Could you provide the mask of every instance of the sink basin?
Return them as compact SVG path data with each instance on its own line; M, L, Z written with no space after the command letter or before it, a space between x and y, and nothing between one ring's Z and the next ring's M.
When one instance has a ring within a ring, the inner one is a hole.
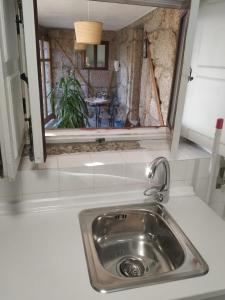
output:
M163 206L157 203L150 203L125 206L85 210L80 213L80 222L86 256L90 280L93 288L101 292L111 292L119 290L151 284L159 283L203 275L208 272L208 267L204 260L176 223Z
M138 277L169 272L176 269L182 265L184 261L184 251L180 244L171 231L159 215L148 211L128 211L119 214L116 212L97 217L93 223L92 228L94 243L100 262L105 269L115 275L130 277Z

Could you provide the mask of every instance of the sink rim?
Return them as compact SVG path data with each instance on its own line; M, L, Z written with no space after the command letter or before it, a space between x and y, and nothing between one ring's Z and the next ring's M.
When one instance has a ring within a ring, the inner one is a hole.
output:
M154 202L147 203L142 203L127 205L104 207L88 209L82 210L79 214L79 218L81 231L89 276L90 282L93 288L97 291L103 293L113 292L141 286L180 280L182 279L200 276L208 273L209 267L196 248L188 238L177 223L169 213L165 207L158 203ZM161 210L161 215L159 215L170 229L184 251L184 263L175 270L165 273L140 277L124 278L115 275L106 270L102 265L100 261L96 250L92 233L92 225L95 219L98 217L112 213L118 213L122 214L126 211L144 211L151 212L156 207ZM190 264L193 259L199 267L195 269L190 269Z

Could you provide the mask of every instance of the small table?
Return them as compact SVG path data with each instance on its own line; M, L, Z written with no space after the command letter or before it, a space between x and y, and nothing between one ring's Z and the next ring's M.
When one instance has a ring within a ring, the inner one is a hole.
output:
M96 128L98 128L98 119L100 112L100 107L104 105L106 105L110 103L110 100L109 99L101 98L92 97L90 98L85 98L85 102L89 105L91 106L95 106L96 118Z

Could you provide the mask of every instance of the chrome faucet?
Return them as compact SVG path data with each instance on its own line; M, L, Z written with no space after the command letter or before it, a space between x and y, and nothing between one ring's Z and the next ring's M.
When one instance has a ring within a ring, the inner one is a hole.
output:
M162 203L166 203L169 201L169 197L170 177L170 168L169 163L167 159L163 157L158 157L160 158L157 158L148 166L146 174L149 180L154 179L158 166L162 164L164 168L164 177L163 182L158 185L150 185L150 187L144 191L144 195L147 196L151 196L151 195L155 196L157 201ZM159 176L159 181L161 180L161 176Z

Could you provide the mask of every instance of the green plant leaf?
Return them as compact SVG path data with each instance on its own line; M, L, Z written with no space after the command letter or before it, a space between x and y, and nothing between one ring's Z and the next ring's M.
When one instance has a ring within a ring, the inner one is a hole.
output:
M85 127L89 125L88 120L88 112L87 105L84 99L83 91L82 91L80 82L76 79L74 75L67 75L69 76L62 77L57 85L50 93L50 99L52 110L59 119L59 122L57 122L57 128L81 128Z

